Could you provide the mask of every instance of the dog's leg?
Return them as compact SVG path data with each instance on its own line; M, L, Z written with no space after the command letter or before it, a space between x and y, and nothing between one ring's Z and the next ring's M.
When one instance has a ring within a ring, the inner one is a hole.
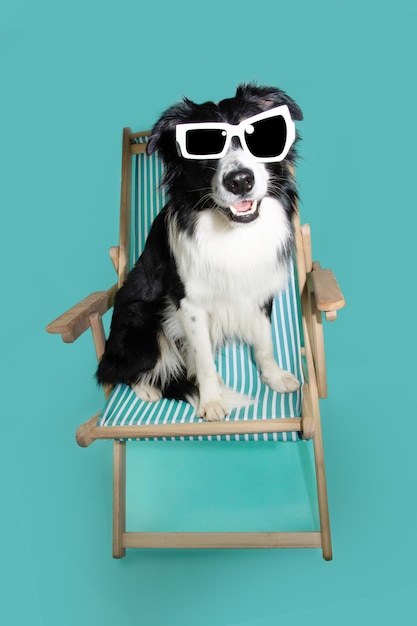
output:
M180 303L180 317L188 343L193 354L191 355L195 364L195 370L199 392L199 404L196 415L208 421L221 421L227 412L223 402L219 379L215 366L209 330L208 316L206 312L192 303L185 297Z
M280 393L287 393L295 391L300 387L300 383L296 377L291 373L279 367L275 360L273 350L272 332L270 322L266 315L260 313L258 317L254 320L253 329L253 343L255 354L255 358L260 368L263 380L272 389Z

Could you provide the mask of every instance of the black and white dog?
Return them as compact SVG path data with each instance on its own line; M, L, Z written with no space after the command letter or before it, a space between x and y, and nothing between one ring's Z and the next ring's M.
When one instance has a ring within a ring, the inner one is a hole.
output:
M291 167L297 157L294 147L297 137L294 120L302 120L302 112L295 102L279 89L246 84L238 86L235 97L215 103L196 104L187 99L167 110L153 128L147 147L148 155L158 150L166 168L163 182L169 191L169 202L154 221L143 252L116 296L111 328L104 355L97 370L97 378L100 384L123 382L129 384L140 398L151 401L166 397L188 400L196 406L198 416L210 421L222 419L229 409L224 386L216 372L213 355L216 348L228 339L242 338L253 346L255 358L267 385L279 392L292 392L300 386L293 374L281 369L274 359L270 320L272 297L286 286L288 262L293 250L293 219L297 193Z

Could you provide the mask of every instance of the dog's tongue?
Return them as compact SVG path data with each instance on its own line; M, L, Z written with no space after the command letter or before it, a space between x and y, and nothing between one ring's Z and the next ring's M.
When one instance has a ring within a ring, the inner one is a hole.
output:
M243 201L235 204L233 204L233 208L239 213L243 213L249 211L252 207L252 202L250 201Z

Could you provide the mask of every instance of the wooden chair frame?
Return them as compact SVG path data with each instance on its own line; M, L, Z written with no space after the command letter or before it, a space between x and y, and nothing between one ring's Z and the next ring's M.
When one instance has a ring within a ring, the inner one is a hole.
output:
M304 439L313 439L313 445L319 510L320 530L295 532L176 532L172 533L126 532L126 441L117 439L253 433L259 432L259 423L255 421L208 423L203 422L165 425L97 427L98 413L77 429L76 438L79 445L85 447L97 439L114 439L113 526L113 557L122 558L128 548L321 548L324 559L331 560L332 551L319 403L319 399L327 397L327 389L323 334L323 314L329 322L336 319L338 310L345 305L343 296L331 270L321 268L319 263L313 261L309 225L300 226L298 210L294 222L296 241L296 262L301 303L304 344L303 353L305 365L301 418L287 420L271 419L262 421L262 432L299 431ZM108 290L93 293L48 325L47 332L61 334L64 342L73 343L86 329L91 328L97 359L101 358L106 343L102 317L112 306L117 289L124 282L129 268L132 184L132 156L145 151L145 144L134 142L137 138L145 136L149 132L133 133L126 127L123 132L121 191L120 232L119 245L110 249L110 255L118 275L118 282ZM107 396L112 389L106 389Z

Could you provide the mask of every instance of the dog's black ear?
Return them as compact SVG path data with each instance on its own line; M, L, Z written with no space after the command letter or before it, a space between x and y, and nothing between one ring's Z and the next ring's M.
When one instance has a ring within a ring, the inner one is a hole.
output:
M276 89L274 95L275 99L274 100L274 106L278 106L285 103L288 107L291 114L292 120L299 121L303 120L303 113L301 109L296 102L285 93L281 90Z
M300 122L303 118L303 114L300 108L293 99L288 96L285 92L275 87L259 86L253 83L239 85L237 89L236 97L242 97L254 101L261 105L264 110L279 106L284 104L288 106L292 119Z
M156 151L164 148L167 144L167 139L171 145L175 145L174 134L176 125L184 121L195 106L195 104L190 100L184 98L183 101L172 106L164 112L153 128L146 147L147 154L150 155Z

